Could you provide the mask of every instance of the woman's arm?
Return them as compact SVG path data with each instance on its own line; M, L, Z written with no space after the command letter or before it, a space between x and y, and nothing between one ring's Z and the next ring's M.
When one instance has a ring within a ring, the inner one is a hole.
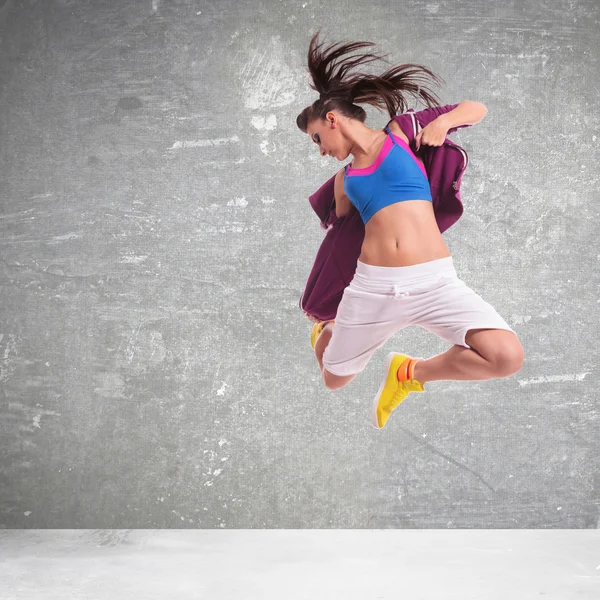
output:
M342 169L336 174L334 187L335 207L335 213L338 218L348 215L352 209L352 205L344 190L344 173L345 169Z
M473 125L479 122L484 118L488 111L485 105L476 101L466 100L461 102L452 110L437 117L437 118L448 130L463 125Z
M438 115L426 124L415 138L415 147L418 152L422 145L433 146L441 146L448 135L454 132L459 128L464 127L468 127L481 121L487 113L487 109L482 103L466 100L456 105L450 110L448 110L449 106L432 109L428 109L428 114L434 112Z

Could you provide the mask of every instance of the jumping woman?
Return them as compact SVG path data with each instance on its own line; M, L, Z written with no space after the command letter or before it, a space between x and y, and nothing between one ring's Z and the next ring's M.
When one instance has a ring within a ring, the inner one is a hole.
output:
M400 330L410 325L419 325L453 345L447 352L427 359L391 352L387 357L383 379L372 405L372 425L379 429L384 426L391 413L412 391L424 392L424 383L439 380L487 380L512 376L522 367L524 352L517 336L495 309L458 278L452 258L436 223L429 182L419 150L421 145L442 146L449 129L464 124L473 125L482 120L488 110L480 102L464 101L423 128L417 138L415 152L411 151L408 138L392 117L407 108L403 92L410 93L430 106L436 106L435 95L421 84L429 79L437 85L439 78L422 65L406 64L391 68L380 76L348 73L351 68L382 57L371 54L341 58L357 49L375 44L364 42L332 45L324 49L317 42L318 33L311 39L308 55L308 69L312 78L312 87L321 97L297 116L297 125L318 146L320 154L342 161L352 155L353 160L337 173L335 180L335 212L338 217L345 216L355 207L365 224L365 235L354 278L344 292L334 320L314 323L311 340L327 389L336 390L349 384L365 367L375 352ZM360 103L386 108L392 120L382 131L365 126L366 115Z

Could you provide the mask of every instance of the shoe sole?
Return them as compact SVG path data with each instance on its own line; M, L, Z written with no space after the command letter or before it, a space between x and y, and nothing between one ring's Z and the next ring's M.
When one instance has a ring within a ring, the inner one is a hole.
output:
M319 324L315 324L314 323L313 328L311 331L311 338L310 342L311 344L311 348L314 350L317 341L320 334L320 331L317 335L314 341L314 346L313 343L313 339L312 341L314 328Z
M376 395L372 405L372 423L373 427L379 430L380 429L377 418L377 408L381 394L387 382L387 380L391 363L395 355L400 353L390 352L387 357L384 376L383 381Z

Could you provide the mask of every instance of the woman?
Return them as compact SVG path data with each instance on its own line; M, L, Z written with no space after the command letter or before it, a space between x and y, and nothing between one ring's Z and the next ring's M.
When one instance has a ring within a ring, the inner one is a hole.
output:
M382 428L392 412L411 391L423 392L425 382L440 380L485 380L513 375L523 365L523 349L515 333L493 308L458 278L451 256L436 223L427 175L418 152L421 145L441 146L449 129L462 124L474 124L482 120L487 111L484 105L469 101L462 102L453 110L440 116L423 128L416 139L416 154L410 149L407 137L393 119L394 114L406 110L404 91L432 106L436 105L436 96L421 84L429 79L436 83L440 79L424 66L409 64L393 67L380 76L347 73L351 68L382 57L371 54L341 58L354 50L375 44L364 42L332 45L324 49L317 42L318 33L310 40L308 66L313 82L312 88L320 92L320 98L298 116L297 125L317 145L322 156L331 156L341 161L352 155L354 160L338 173L335 180L335 209L338 217L345 215L354 207L359 211L365 225L365 235L354 278L345 290L334 321L314 324L311 339L326 387L334 391L346 386L364 369L376 350L398 331L409 325L419 325L454 345L446 352L426 360L394 352L387 356L383 381L373 401L372 414L373 427ZM365 126L366 114L358 102L386 108L392 120L382 131Z

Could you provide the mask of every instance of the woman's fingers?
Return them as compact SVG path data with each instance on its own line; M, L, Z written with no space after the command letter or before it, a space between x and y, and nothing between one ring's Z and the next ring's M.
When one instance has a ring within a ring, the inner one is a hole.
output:
M417 151L421 145L436 146L441 146L444 142L445 136L427 134L423 136L416 138L416 145Z

